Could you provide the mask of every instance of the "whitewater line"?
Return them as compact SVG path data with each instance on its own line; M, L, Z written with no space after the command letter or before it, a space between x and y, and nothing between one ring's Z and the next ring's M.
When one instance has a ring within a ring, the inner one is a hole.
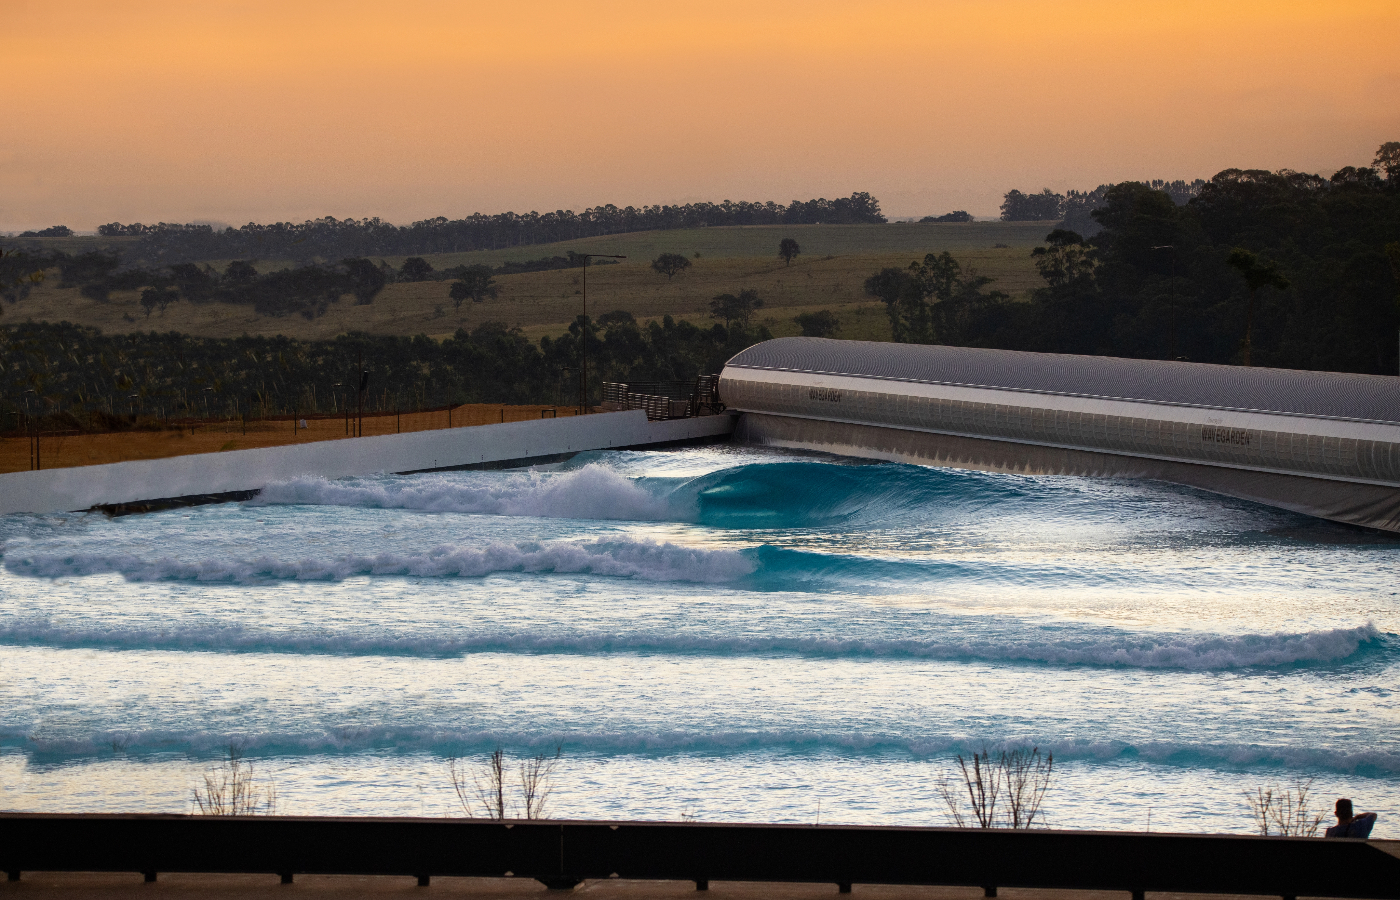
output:
M769 655L811 657L1006 662L1050 665L1207 671L1337 663L1368 650L1393 650L1400 646L1397 636L1380 632L1374 625L1311 632L1222 636L1162 635L1093 642L1011 640L1004 642L847 639L831 637L720 637L661 631L595 632L478 632L454 635L391 632L367 637L357 631L269 631L233 625L154 628L72 627L40 618L0 624L0 645L95 649L372 656L376 655L442 657L481 653L545 655L649 654L666 655Z

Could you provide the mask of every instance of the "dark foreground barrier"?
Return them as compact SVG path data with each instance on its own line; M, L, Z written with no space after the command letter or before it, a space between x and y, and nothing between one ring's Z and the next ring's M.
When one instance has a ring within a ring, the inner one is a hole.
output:
M164 815L64 815L0 813L0 866L15 880L25 871L143 871L151 881L161 872L270 873L289 881L298 874L410 875L426 885L431 876L534 877L551 887L568 888L584 879L693 880L701 890L711 881L812 882L837 884L844 893L853 884L977 885L993 897L997 887L1123 890L1140 897L1146 891L1400 899L1400 858L1373 841L1099 832L979 830L929 828L550 821L278 817L223 818Z

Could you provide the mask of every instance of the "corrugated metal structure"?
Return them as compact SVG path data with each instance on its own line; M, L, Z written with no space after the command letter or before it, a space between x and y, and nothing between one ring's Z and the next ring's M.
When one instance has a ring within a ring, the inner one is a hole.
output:
M756 345L730 359L721 376L720 395L729 408L745 414L736 433L740 440L878 458L996 471L1157 478L1355 524L1400 532L1400 378L951 347L785 338Z

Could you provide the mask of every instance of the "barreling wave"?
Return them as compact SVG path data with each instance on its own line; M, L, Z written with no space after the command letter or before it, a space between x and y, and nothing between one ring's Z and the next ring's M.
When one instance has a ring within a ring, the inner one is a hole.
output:
M948 758L956 754L1034 746L1054 754L1057 763L1114 764L1137 763L1188 768L1269 769L1392 776L1400 773L1400 754L1392 750L1363 750L1283 745L1104 740L1038 735L914 735L880 732L832 732L800 729L708 730L525 731L386 725L366 725L308 732L250 732L102 731L82 736L16 732L0 732L0 747L17 747L49 757L88 758L120 753L135 756L176 752L220 756L232 743L255 756L351 755L365 752L457 755L489 752L499 746L511 752L550 750L561 745L570 756L719 756L730 758L743 754L787 753L857 755L895 755L918 759Z
M672 501L676 508L694 508L697 521L716 527L755 528L781 528L871 524L889 525L912 516L922 519L953 517L992 503L1009 504L1025 498L1026 492L1012 478L984 473L889 463L851 465L811 461L791 461L745 465L711 473L685 484L685 503Z
M282 580L337 581L359 576L475 577L507 572L581 574L650 580L713 583L731 581L751 573L756 565L744 551L696 548L644 540L619 538L593 541L495 542L469 546L443 546L421 553L352 554L287 560L264 555L248 559L181 560L168 557L144 558L129 554L19 552L6 556L4 566L15 574L51 578L117 574L129 581L180 581L254 583Z
M312 505L578 519L697 522L716 527L803 527L858 523L864 520L886 522L914 512L921 516L954 514L993 502L1006 502L1026 495L1004 477L889 463L857 465L811 461L742 464L694 478L630 478L596 461L573 470L500 474L450 473L340 480L306 477L268 485L251 503L266 505Z
M706 655L779 655L804 657L938 660L1153 669L1222 670L1334 664L1372 654L1391 654L1400 649L1400 640L1371 626L1291 634L1216 636L1170 635L1075 641L1002 640L974 641L885 640L824 637L736 637L682 634L672 631L570 631L441 633L397 632L263 630L234 624L166 627L83 627L36 618L0 624L0 644L102 649L441 657L478 653L598 655L607 654Z

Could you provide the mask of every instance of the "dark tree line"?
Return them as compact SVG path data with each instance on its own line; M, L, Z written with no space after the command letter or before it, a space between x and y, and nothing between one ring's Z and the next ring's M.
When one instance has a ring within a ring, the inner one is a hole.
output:
M27 268L59 270L59 287L78 287L82 295L103 303L109 300L112 292L122 290L141 291L141 304L147 316L180 300L195 303L218 302L251 305L260 314L278 316L297 314L312 319L324 314L330 305L349 295L358 304L371 304L393 273L366 259L346 259L335 265L311 265L262 274L248 261L234 260L221 272L206 264L178 263L159 268L122 268L120 256L116 252L92 251L72 256L63 252L15 255L0 262L4 275ZM1 295L12 304L28 296L31 285L9 280Z
M907 270L887 269L868 280L866 290L886 301L897 340L1000 348L1395 375L1400 363L1400 142L1383 144L1371 166L1346 166L1328 178L1298 172L1227 169L1202 185L1184 205L1162 187L1130 181L1101 189L1099 206L1090 213L1100 230L1091 237L1060 227L1033 253L1044 284L1027 302L980 290L979 279L966 277L951 258L929 257Z
M119 253L99 250L72 255L59 251L40 253L15 250L0 252L0 299L13 304L24 300L38 281L32 275L57 268L60 287L78 287L83 296L105 303L116 290L140 291L141 304L147 316L181 300L193 303L217 302L250 305L261 315L278 316L297 314L314 320L348 295L357 304L371 304L387 283L453 280L449 297L459 306L467 297L479 302L498 293L494 275L581 267L587 258L570 250L568 255L505 263L501 266L461 265L437 271L422 257L408 257L397 271L382 260L376 263L364 258L348 258L335 265L313 264L261 274L250 260L233 260L221 272L207 264L175 263L162 267L123 267ZM616 264L611 260L592 260L589 265Z
M113 335L67 323L0 326L0 430L17 429L24 415L36 415L45 429L103 430L158 426L162 420L340 412L355 399L358 383L356 363L360 358L369 374L366 411L405 411L466 403L576 403L583 331L586 327L591 403L599 400L603 380L673 381L717 372L731 355L771 335L743 322L705 327L669 318L642 326L628 312L616 311L588 321L576 320L565 334L532 343L516 328L490 322L438 342L424 336L400 337L354 333L326 341L302 341L280 336L210 339L156 332Z
M969 311L998 308L1010 299L1003 291L982 291L992 280L970 269L964 272L960 264L946 251L941 254L927 254L922 262L914 262L906 269L886 268L868 278L864 285L866 292L884 301L890 321L893 341L908 343L961 343L957 338L967 332L970 323L966 321Z
M140 238L129 251L133 259L148 265L216 259L286 259L304 261L381 256L430 254L516 247L633 231L735 225L808 224L856 224L885 222L877 199L863 191L846 198L794 201L786 206L771 202L723 202L619 208L611 204L574 212L476 214L452 221L442 216L399 227L376 218L339 220L329 217L301 223L250 224L220 231L208 225L162 223L155 225L113 223L99 227L100 235Z
M1006 192L1001 208L1001 220L1006 221L1061 221L1061 227L1091 238L1101 228L1092 216L1092 212L1106 205L1106 194L1112 185L1102 185L1091 191L1071 191L1062 195L1045 188L1039 194L1025 194L1018 190ZM1189 183L1183 180L1167 181L1156 179L1143 183L1151 188L1166 193L1179 205L1184 205L1197 195L1207 182L1199 179ZM923 221L959 221L946 216Z

